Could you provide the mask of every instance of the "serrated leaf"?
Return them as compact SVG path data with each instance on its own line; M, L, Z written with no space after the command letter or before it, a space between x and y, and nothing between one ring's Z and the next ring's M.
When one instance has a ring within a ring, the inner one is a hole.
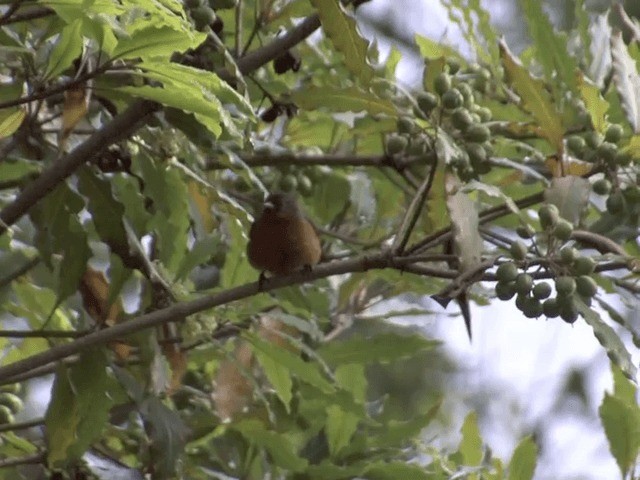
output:
M370 464L363 474L368 480L396 480L400 479L423 480L428 480L433 478L432 473L425 468L415 464L410 464L405 462L399 461L386 462L382 461L378 461Z
M14 109L6 109L0 110L0 140L13 134L20 126L26 115L26 111L21 108L16 108Z
M577 67L575 59L568 52L566 35L557 33L542 7L542 3L536 0L522 0L521 3L528 28L528 31L536 50L536 58L542 66L547 82L556 84L556 74L562 85L562 91L558 86L554 89L556 100L560 100L567 87L572 91L576 88L575 71Z
M140 411L145 421L145 425L151 442L151 450L154 472L160 478L174 478L176 471L176 463L183 452L189 431L177 412L168 408L161 400L155 397L149 397L143 401L140 407Z
M468 466L477 466L481 464L483 456L483 448L482 439L479 431L477 413L475 412L470 412L465 419L461 428L462 439L459 446L459 451L462 455L463 463Z
M618 366L627 378L635 381L637 374L637 369L630 354L620 338L613 329L600 318L599 314L591 309L580 299L576 299L576 303L579 312L588 324L592 327L595 337L605 349L610 360Z
M588 48L587 57L591 57L588 67L589 78L599 87L605 87L605 80L608 76L611 70L612 64L610 40L612 36L612 28L609 19L609 11L595 16L594 20L590 24L586 35L589 40L582 44ZM588 22L588 15L586 11L586 13Z
M520 442L514 451L508 468L509 472L508 480L532 480L536 468L537 458L537 446L531 437L527 437L520 441Z
M592 124L595 130L599 132L604 133L607 124L606 119L610 104L602 96L599 88L588 80L581 74L578 75L578 87L581 97L584 102L591 119Z
M612 34L610 42L611 47L613 74L613 81L621 101L622 107L634 133L640 133L640 79L634 59L630 56L626 46L623 40L621 32L616 32Z
M175 52L182 52L191 48L195 48L205 40L207 34L186 30L177 30L168 27L151 25L151 26L134 31L129 38L123 38L119 40L113 52L112 57L124 59L131 58L140 58L145 59L157 57L169 57Z
M575 225L577 225L587 207L591 187L588 180L577 176L567 176L552 179L551 184L544 192L545 201L552 203L558 207L561 216Z
M450 47L442 42L437 42L421 35L417 34L413 37L420 51L420 56L426 59L436 59L441 57L452 58L464 61L464 59L454 48Z
M325 427L325 431L330 453L334 458L339 454L340 450L347 446L356 430L359 422L359 417L352 413L346 412L336 405L330 405L327 409L327 421Z
M118 252L128 252L129 247L123 221L125 208L113 195L111 184L107 181L99 176L90 167L83 167L78 170L78 187L80 192L88 198L88 209L92 215L92 219L98 234L102 240Z
M258 420L254 419L247 419L232 425L233 429L241 433L249 443L265 449L269 454L274 464L284 469L294 472L299 472L304 470L308 464L307 460L300 458L297 454L291 441L283 434L267 430L263 424Z
M72 65L73 61L81 55L83 48L83 38L81 33L83 20L81 18L77 18L70 24L63 28L58 39L49 56L49 60L44 77L54 79L65 70Z
M640 413L636 404L632 406L628 404L621 399L610 395L607 392L599 409L599 413L609 444L609 448L619 467L624 478L626 478L628 472L634 465L640 449Z
M509 50L505 42L500 41L500 54L508 81L520 98L522 106L525 110L532 114L536 120L541 133L555 149L560 150L564 133L561 117L556 110L543 82L534 78L530 73Z
M58 368L52 389L52 399L45 414L46 436L48 448L48 465L53 466L61 466L78 460L93 441L101 435L108 419L108 413L113 403L107 389L108 379L106 368L106 357L101 349L93 349L82 354L79 363L69 370L62 365Z
M500 188L494 185L491 185L474 180L473 180L464 185L461 191L466 192L479 191L484 193L489 196L503 200L512 213L518 214L520 211L512 198L504 193Z
M616 364L612 362L611 365L612 374L614 382L614 396L632 406L637 406L637 388L635 384L627 378Z
M419 352L429 350L439 345L438 341L428 339L420 335L402 335L395 333L381 333L369 338L355 336L344 341L335 341L324 345L318 349L318 354L331 365L338 365L354 363L360 364L381 363L387 363L404 358L411 357Z
M275 362L287 370L290 375L294 375L302 381L311 385L326 393L335 392L335 388L324 376L319 367L316 363L306 362L298 355L275 344L264 341L254 336L246 336L247 340L252 344L256 355L265 355L271 358Z
M322 108L326 108L335 112L360 112L365 111L371 115L382 114L392 116L396 115L397 111L393 103L388 100L382 99L372 93L363 91L357 87L339 88L329 86L323 87L311 86L306 88L292 92L291 97L295 104L306 110L314 110Z
M368 64L367 59L368 42L358 33L355 20L346 14L341 4L336 0L311 0L311 2L317 10L326 36L330 39L335 48L344 55L345 64L349 71L353 74L365 85L369 84L374 75L373 68Z

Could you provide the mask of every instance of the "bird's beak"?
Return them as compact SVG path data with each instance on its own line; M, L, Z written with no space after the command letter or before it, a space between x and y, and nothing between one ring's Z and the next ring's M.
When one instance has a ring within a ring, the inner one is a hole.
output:
M267 210L271 210L275 209L275 207L274 203L268 201L264 203L264 209Z

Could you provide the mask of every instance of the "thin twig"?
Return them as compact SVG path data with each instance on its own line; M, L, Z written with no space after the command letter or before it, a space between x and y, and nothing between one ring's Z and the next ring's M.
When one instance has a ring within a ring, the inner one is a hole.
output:
M89 331L73 331L51 330L27 330L29 331L21 330L0 330L0 338L79 338L91 332Z
M16 14L4 21L4 25L12 24L27 21L38 19L53 15L55 13L52 9L46 7L34 8L21 13Z
M34 427L44 425L44 418L37 418L31 420L0 425L0 432L13 431L22 430Z
M29 260L19 268L15 271L10 274L6 277L0 279L0 288L2 288L23 275L39 264L40 260L41 260L39 256L35 256L35 257Z
M46 459L46 452L40 452L34 454L21 457L9 458L0 460L0 468L4 468L22 465L37 464L44 463Z

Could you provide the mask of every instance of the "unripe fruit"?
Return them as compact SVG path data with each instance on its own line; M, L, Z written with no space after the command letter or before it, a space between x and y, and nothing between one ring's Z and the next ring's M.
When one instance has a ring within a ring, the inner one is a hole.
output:
M527 225L520 225L516 228L516 232L518 236L524 239L528 239L533 237L535 233L535 232L531 226Z
M510 247L510 252L512 256L515 260L523 260L526 256L528 249L524 243L519 240L515 240Z
M524 273L520 273L516 278L515 283L515 289L518 294L524 295L528 294L531 290L533 286L533 278L528 274Z
M487 155L484 149L481 144L475 143L471 143L466 146L466 150L472 163L481 163L487 161Z
M313 191L313 185L311 180L308 176L304 175L299 175L297 181L298 179L298 191L304 196L310 196Z
M471 115L466 108L459 108L454 110L451 116L451 121L454 127L464 132L473 122Z
M512 262L506 262L499 266L496 272L496 277L499 283L506 283L511 282L515 280L518 274L518 269L516 265Z
M534 298L528 298L524 303L524 309L522 310L525 317L530 318L537 318L543 314L543 307L541 303L538 299Z
M439 95L443 95L451 89L452 84L450 75L444 72L439 73L434 80L434 89Z
M408 145L408 141L406 137L397 135L393 135L388 137L386 146L387 148L387 152L391 155L396 155L404 151Z
M519 294L516 296L515 303L516 307L521 311L523 311L529 298L531 298L527 295L523 295Z
M501 282L497 282L495 288L496 296L501 300L505 301L509 300L514 296L516 292L515 288L515 284L512 282L505 283Z
M0 405L0 424L14 423L15 419L12 412L11 411L8 407L4 405Z
M533 296L538 299L541 300L548 298L551 294L553 288L546 282L540 282L535 285L532 290Z
M605 178L601 178L594 182L592 188L594 192L599 195L606 195L610 193L612 185L609 180Z
M465 138L472 142L481 143L489 140L491 135L489 128L484 125L476 124L470 126L465 133Z
M568 240L571 236L573 229L573 225L565 219L559 219L553 231L553 235L559 240L564 242Z
M559 277L555 279L555 287L557 292L559 296L568 296L574 293L576 289L576 285L575 281L572 277L565 276Z
M583 275L576 278L576 290L579 295L583 297L590 298L594 296L597 292L597 285L595 281L590 276Z
M566 143L569 150L577 156L581 156L584 152L586 145L585 141L582 137L575 135L571 135L573 136L568 137Z
M458 89L463 96L464 100L464 105L468 108L470 108L474 105L475 101L472 88L466 83L461 83L457 85Z
M618 151L615 157L614 161L615 165L622 166L626 166L630 164L632 159L632 155L628 152L624 152Z
M459 107L463 104L463 98L461 93L455 88L452 88L446 92L442 96L442 103L445 108L449 110L455 109Z
M415 129L415 124L410 118L406 117L400 117L397 121L397 129L400 134L411 134Z
M19 397L12 393L0 393L0 404L8 407L14 414L20 412L24 407L22 400Z
M603 139L602 134L601 136L598 132L592 131L587 133L585 137L585 141L588 146L593 149L595 149L602 143Z
M559 210L555 205L551 204L544 204L539 210L539 216L542 228L545 230L555 226L558 221L559 217Z
M278 185L280 190L284 192L288 192L292 191L296 189L298 183L296 178L293 174L289 174L283 176L280 180Z
M624 211L624 197L620 191L617 191L610 194L606 201L606 208L609 213L616 215Z
M615 163L615 160L618 149L616 145L612 143L608 142L604 142L599 145L597 149L597 153L600 158L606 162L610 164Z
M418 106L424 115L428 116L431 112L438 104L438 98L433 94L429 92L422 92L417 95L416 99Z
M554 318L559 316L559 307L555 298L551 298L544 301L542 305L544 315L549 318Z
M447 64L449 72L452 75L456 74L460 69L461 66L459 60L455 58L448 58L447 60Z
M578 251L574 247L564 246L560 251L560 258L563 263L567 265L571 265L575 260L578 256Z
M480 107L475 110L475 111L480 117L482 122L489 122L492 118L492 113L490 109L486 107Z
M185 0L185 6L189 8L189 9L193 9L198 7L203 4L203 0Z
M566 322L571 324L575 322L578 318L578 314L577 307L572 297L567 297L558 301L559 313L561 318Z
M607 129L605 135L605 141L613 143L618 143L621 139L623 135L624 131L622 126L618 124L611 124Z
M198 30L202 30L207 26L215 21L216 17L215 12L209 6L202 5L190 11L190 15L194 21L195 27Z
M571 269L572 273L577 276L584 275L589 275L593 273L595 269L596 263L591 257L587 257L581 256L576 259Z

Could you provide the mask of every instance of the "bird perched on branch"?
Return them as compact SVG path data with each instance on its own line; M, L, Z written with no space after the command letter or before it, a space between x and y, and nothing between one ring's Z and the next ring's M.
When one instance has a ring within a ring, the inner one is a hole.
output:
M306 268L310 268L319 262L322 252L320 241L314 226L304 215L293 195L288 193L273 193L266 198L262 213L253 223L251 227L247 249L248 258L252 266L261 271L260 281L264 281L264 272L269 272L276 275L286 275Z

